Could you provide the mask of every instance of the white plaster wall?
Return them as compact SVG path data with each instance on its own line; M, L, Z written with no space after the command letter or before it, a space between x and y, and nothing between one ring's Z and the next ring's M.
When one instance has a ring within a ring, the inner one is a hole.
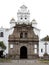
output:
M15 21L14 23L10 23L10 28L14 27L15 25Z
M0 32L4 32L5 34L5 29L4 28L0 28ZM5 39L3 38L5 37L0 37L0 41L3 41ZM4 36L4 34L2 35Z
M37 24L32 24L33 27L37 27Z
M36 28L33 29L35 34L38 35L39 39L40 37L40 30Z
M4 40L6 41L4 41L7 47L8 48L4 51L7 53L8 53L8 49L9 45L8 47L9 43L8 45L8 39L9 35L11 35L12 34L14 29L12 28L13 29L9 29L9 30L5 32L5 36Z
M39 44L39 56L42 57L43 57L43 55L45 51L45 49L44 42L40 41ZM41 49L43 49L43 52L41 52Z
M44 44L46 41L39 41L39 56L42 57L45 52L45 45ZM47 48L47 54L49 54L49 41L46 42L48 43ZM41 52L41 49L43 49L43 52Z
M5 39L1 37L0 36L0 41L3 41Z
M7 45L5 41L6 40L5 37L5 28L0 28L0 32L3 32L3 37L0 37L0 41L3 41L6 47L6 45Z
M6 30L8 29L0 28L0 32L3 32L4 33L4 37L0 37L0 41L3 41L6 47L7 47L5 51L4 50L4 54L8 54L8 38L10 34L12 34L14 29L13 28Z
M49 41L46 43L48 43L47 48L47 52L49 55Z

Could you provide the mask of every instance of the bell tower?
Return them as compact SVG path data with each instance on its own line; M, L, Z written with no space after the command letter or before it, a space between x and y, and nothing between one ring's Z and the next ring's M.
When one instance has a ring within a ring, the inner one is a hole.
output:
M25 5L22 5L18 11L17 14L17 23L22 24L24 23L27 24L30 22L30 13L28 9Z

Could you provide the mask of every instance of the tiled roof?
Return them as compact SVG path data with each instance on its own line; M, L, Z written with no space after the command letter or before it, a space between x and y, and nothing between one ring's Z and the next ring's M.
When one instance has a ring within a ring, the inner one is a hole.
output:
M47 36L41 39L41 41L49 41L49 36L47 34Z

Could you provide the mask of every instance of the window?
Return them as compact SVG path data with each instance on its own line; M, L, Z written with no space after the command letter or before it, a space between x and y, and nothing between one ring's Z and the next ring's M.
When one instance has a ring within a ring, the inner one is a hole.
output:
M43 52L43 49L41 49L41 52Z
M37 54L37 49L34 49L34 53Z
M27 19L26 17L25 19Z
M20 38L23 38L23 33L21 31L20 36Z
M21 19L23 19L22 16Z
M20 34L20 38L27 38L27 33L25 32L21 32Z
M10 48L13 48L13 44L10 44Z
M0 37L3 37L3 32L0 32Z
M37 54L37 44L34 44L34 53Z
M27 33L25 33L25 38L27 38Z
M34 48L37 48L37 44L36 45L35 43Z
M1 37L3 37L3 32L1 32Z

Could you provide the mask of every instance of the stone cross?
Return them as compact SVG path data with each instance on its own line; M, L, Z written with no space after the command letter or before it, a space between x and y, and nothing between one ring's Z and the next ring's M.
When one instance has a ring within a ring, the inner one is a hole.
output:
M47 53L47 47L48 43L46 41L44 45L45 45L45 53Z

